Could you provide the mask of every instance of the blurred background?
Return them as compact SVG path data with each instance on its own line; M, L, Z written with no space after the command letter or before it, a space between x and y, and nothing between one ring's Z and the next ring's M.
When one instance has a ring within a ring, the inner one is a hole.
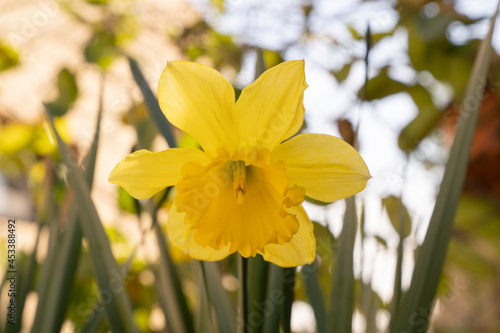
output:
M126 56L136 59L154 93L166 62L179 59L199 62L217 68L239 91L255 79L256 68L268 68L286 60L305 59L308 88L304 97L306 112L303 132L326 133L341 137L352 144L355 130L359 129L359 149L373 177L357 202L365 217L355 247L355 274L358 292L368 293L369 302L359 301L356 305L354 332L383 332L387 329L399 238L396 228L399 203L404 204L408 231L404 238L403 287L409 287L414 259L427 228L455 130L459 108L480 40L485 36L496 5L495 1L441 0L359 1L295 0L285 1L237 0L22 0L2 0L0 7L0 273L4 276L6 260L7 219L17 219L17 263L37 273L46 257L52 223L63 231L74 196L65 186L64 170L44 113L43 102L56 117L57 128L81 163L92 145L99 108L103 110L92 197L112 245L113 253L119 264L133 258L126 286L134 307L134 314L142 332L165 332L166 323L155 285L154 268L159 256L151 229L151 219L125 191L107 182L108 175L119 161L138 147L159 151L168 147L148 113L142 94L132 75ZM498 332L500 328L500 66L500 34L496 28L489 76L476 91L484 95L465 182L430 330L434 332ZM62 330L71 332L80 330L97 295L85 239L73 286ZM314 224L319 244L335 244L341 228L345 205L343 201L326 205L315 201L304 204ZM315 332L315 320L302 283L297 283L292 315L293 332ZM171 246L172 255L179 268L183 289L194 309L198 303L196 271L187 256ZM27 285L22 331L29 331L34 319L39 293L36 275ZM329 290L332 251L330 246L318 246L320 283L326 295ZM230 293L237 289L230 258L222 282ZM181 147L197 146L191 137L177 130L176 137ZM7 289L1 288L0 327L4 328ZM160 209L159 222L164 225L167 213ZM171 202L171 197L165 201L165 211Z

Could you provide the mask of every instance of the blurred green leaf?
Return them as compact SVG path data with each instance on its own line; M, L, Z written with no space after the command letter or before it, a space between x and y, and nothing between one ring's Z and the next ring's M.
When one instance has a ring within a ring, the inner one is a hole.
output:
M498 203L494 198L478 197L470 195L462 195L458 208L455 220L455 225L457 233L461 234L470 235L470 237L479 237L485 240L497 241L500 234L500 208L498 207Z
M483 277L489 277L494 278L496 273L495 263L488 260L475 249L469 244L462 242L458 239L451 239L449 246L449 252L447 260L452 264L462 268L465 272Z
M377 329L376 320L377 311L382 307L383 303L379 295L372 289L371 284L365 284L360 280L356 280L361 286L361 294L359 300L359 308L360 312L364 315L366 322L366 328L365 333L378 333Z
M386 240L379 236L374 236L378 243L382 245L385 249L386 248L388 247Z
M0 71L2 71L7 70L14 67L19 64L19 56L17 52L12 48L8 45L0 40Z
M330 297L330 308L328 316L328 332L336 333L350 332L352 328L352 316L354 309L354 283L353 260L353 255L356 232L356 215L354 197L346 198L346 210L344 218L343 228L338 243L337 256L335 262L335 268L332 275L332 287Z
M137 134L138 145L137 149L151 149L152 142L158 134L158 129L156 125L152 119L151 119L147 105L143 102L130 108L125 115L123 120L127 124L133 125L136 130Z
M447 15L439 15L431 19L424 18L419 15L405 15L400 22L401 25L406 27L409 32L408 41L408 52L412 65L418 71L429 70L437 80L448 83L453 86L456 96L462 96L466 85L471 68L472 61L477 48L477 41L470 41L464 45L453 45L446 37L446 32L451 22L455 21L458 17L452 18Z
M390 221L396 232L400 231L400 223L402 219L404 221L403 226L404 224L403 233L403 238L409 237L411 230L411 219L407 210L402 203L400 198L399 198L392 195L382 199L382 203L386 210L388 214Z
M330 75L331 73L336 79L339 83L340 83L345 80L350 72L352 64L353 63L347 63L338 71L330 71Z
M419 251L415 266L410 288L404 297L392 332L419 332L427 328L430 315L446 254L456 212L467 168L472 141L486 82L492 49L491 42L495 20L498 12L498 8L490 22L490 29L488 35L484 38L475 60L472 73L468 82L464 101L461 106L460 118L441 186L425 239ZM415 325L415 316L417 316L419 324Z
M312 307L314 311L317 327L317 333L326 333L326 312L324 302L323 291L319 282L318 272L319 266L318 260L315 260L312 264L303 266L301 272L302 279L304 280L306 288L307 296Z
M436 126L442 118L442 113L437 110L431 98L429 91L420 85L415 85L410 87L408 91L413 99L418 108L418 114L401 132L399 136L398 143L399 147L404 151L414 150L424 138L427 137Z
M136 332L137 328L133 320L133 316L130 301L127 295L123 280L124 278L113 256L109 242L91 198L89 188L80 169L69 163L70 160L75 160L70 150L62 140L55 128L49 109L46 109L53 130L58 143L59 149L68 169L67 175L69 184L72 189L75 196L75 200L79 203L78 208L82 231L89 244L89 249L93 260L94 268L94 272L100 288L101 300L107 314L108 321L113 331L124 332Z
M337 246L336 240L328 228L316 222L313 222L314 226L314 235L316 239L316 267L318 267L317 275L318 277L319 283L322 287L322 292L324 296L325 308L325 312L327 308L328 310L330 298L326 296L331 294L332 278L331 274L335 269L336 250Z
M80 256L82 244L82 233L77 214L76 202L74 202L69 218L66 224L66 229L61 233L57 230L50 234L58 240L57 250L48 257L46 261L47 266L43 268L48 270L50 277L41 283L41 288L43 291L40 296L33 326L41 332L55 332L60 331L64 320L65 313L68 307L70 291L73 284ZM85 180L90 189L92 188L99 140L101 127L103 90L101 90L100 102L94 137L85 161Z
M63 68L59 73L57 77L57 82L58 96L51 102L46 105L54 116L62 116L69 110L72 105L76 100L78 96L78 89L75 78L74 74L70 72L67 68Z
M388 66L381 69L379 74L368 81L368 83L363 85L358 92L358 97L362 98L365 90L365 85L369 87L367 91L367 95L365 100L374 100L383 98L393 94L395 94L409 90L409 86L405 85L405 84L395 80L391 79L388 74Z
M118 202L120 209L131 214L136 214L137 212L137 206L135 200L126 190L119 186L118 191Z
M129 58L129 64L135 81L142 93L151 115L160 132L166 140L170 148L175 148L176 144L175 139L172 133L171 126L170 124L161 110L158 101L156 97L151 90L144 76L137 63L133 58Z
M87 2L91 4L100 5L108 4L111 1L109 0L84 0Z
M183 292L181 282L175 265L172 260L163 232L157 221L156 211L153 211L152 214L154 231L157 239L158 246L160 250L160 258L162 259L158 266L158 273L160 285L157 293L163 308L164 314L171 331L180 333L184 332L189 333L194 332L194 325L192 320L192 316L187 305L186 297Z
M274 51L265 49L263 50L262 51L262 56L264 61L265 67L265 69L271 68L283 62L284 60L279 52ZM259 75L263 73L263 70Z
M221 282L221 276L219 268L216 262L212 262L200 261L204 282L207 289L209 300L213 307L217 321L219 332L236 332L237 323L236 322L237 314L236 316L235 308Z
M106 69L111 65L114 60L120 53L118 48L116 44L116 38L110 33L103 31L96 31L87 44L84 50L84 55L87 62L94 63L100 66L101 68Z
M195 61L202 56L206 56L213 62L214 66L219 69L228 65L234 68L235 72L239 72L241 68L241 60L243 53L243 49L240 45L235 44L231 36L221 34L214 30L207 22L200 20L191 26L186 28L181 32L173 35L172 38L181 49L183 53L187 54L190 60ZM219 8L223 9L223 1L214 0L219 4Z
M221 13L224 11L224 0L210 0L210 2L213 6L215 8Z

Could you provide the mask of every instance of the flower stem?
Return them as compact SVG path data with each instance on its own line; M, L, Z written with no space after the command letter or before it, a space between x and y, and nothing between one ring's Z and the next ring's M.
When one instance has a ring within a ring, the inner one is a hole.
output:
M238 276L240 283L240 287L238 297L238 302L239 308L238 319L237 323L238 327L237 332L239 333L243 333L247 332L246 328L247 324L247 302L248 298L247 289L247 259L238 254Z

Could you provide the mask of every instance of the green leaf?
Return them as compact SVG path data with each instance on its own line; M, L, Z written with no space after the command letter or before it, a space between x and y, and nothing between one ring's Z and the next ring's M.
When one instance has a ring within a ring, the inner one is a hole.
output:
M307 296L312 307L313 308L317 325L317 332L322 333L326 333L326 312L324 303L323 292L321 287L319 283L319 279L318 274L319 264L316 259L312 264L303 266L301 272L302 279L304 280L306 289Z
M84 235L87 240L89 245L89 249L94 267L94 271L99 288L102 304L107 314L108 321L112 330L116 332L138 332L137 328L133 320L133 315L130 302L123 281L124 277L113 256L109 242L90 195L90 191L81 170L67 161L75 161L70 150L62 140L57 131L54 125L50 110L46 109L48 117L58 143L59 150L68 170L67 175L69 184L72 189L75 196L75 200L78 204L79 221Z
M157 221L156 211L152 213L154 231L157 239L158 246L160 250L160 258L162 259L158 267L158 274L161 285L158 293L164 312L165 317L172 332L184 332L189 333L194 332L194 327L191 314L187 305L186 298L182 290L182 286L175 265L172 260L163 232Z
M237 327L236 318L237 318L235 308L221 282L221 275L216 262L208 262L200 261L204 283L208 293L209 300L213 307L217 321L219 332L235 332Z
M401 223L403 220L402 238L405 238L409 236L411 231L411 219L407 210L399 198L392 195L382 199L382 203L386 210L388 214L390 221L396 232L399 232L401 229Z
M382 245L385 249L386 248L388 247L386 240L379 236L374 236L378 243Z
M9 69L14 67L19 64L19 57L16 51L8 45L1 41L0 42L0 71L8 70Z
M201 332L212 333L217 331L214 326L214 322L212 319L213 315L211 307L209 301L205 283L200 271L200 278L198 279L200 300L199 305L197 319L196 332Z
M398 139L398 144L401 150L408 151L415 149L421 141L423 139L430 134L442 118L442 113L437 110L431 98L429 91L420 85L417 85L410 87L408 91L413 99L418 108L419 112L417 115L401 132Z
M45 283L41 284L41 288L44 294L40 296L33 326L41 332L56 332L60 330L64 320L64 316L69 302L69 296L78 265L82 243L82 232L78 218L76 206L79 202L73 202L73 206L68 220L66 224L66 230L60 235L57 229L51 236L55 235L56 239L62 239L58 244L57 252L53 253L54 259L50 256L46 262L50 278L45 280ZM93 182L95 166L97 157L97 151L101 128L103 91L101 90L100 102L94 137L85 161L85 176L87 185L91 190ZM102 79L101 87L104 81Z
M362 86L358 92L358 97L362 98L365 90L365 86L368 86L367 95L363 100L372 100L381 99L390 95L395 94L406 91L410 88L406 85L398 81L391 79L388 74L388 67L384 67L378 75L371 79L366 83Z
M51 102L46 105L50 110L51 114L54 116L62 116L70 109L72 105L76 100L78 96L78 89L75 78L74 74L70 72L67 68L63 68L58 75L57 79L58 97Z
M459 205L455 221L456 230L461 234L465 234L491 241L492 242L496 242L500 236L500 209L497 200L493 197L491 198L479 197L471 195L462 195Z
M494 278L496 275L495 263L491 262L476 249L472 248L472 244L463 243L460 239L455 240L453 238L450 242L449 247L448 262L463 269L468 273L476 275L480 277L487 277Z
M377 311L382 307L382 301L378 295L374 292L370 284L366 284L361 281L358 282L361 284L361 291L359 309L361 313L365 316L366 324L366 329L365 333L377 333L376 317Z
M116 44L116 38L111 34L107 32L103 31L96 31L87 44L84 50L84 55L87 62L94 63L100 66L101 68L106 69L110 66L115 59L120 53L118 48Z
M118 189L118 202L120 209L131 214L136 214L137 212L137 207L135 199L124 189L120 186Z
M353 261L353 255L356 232L356 215L354 197L346 198L346 210L343 227L338 243L337 257L335 261L334 271L332 277L332 288L330 296L330 307L328 319L328 332L337 333L351 332L352 324L352 318L354 307L354 284Z
M138 142L137 149L150 149L153 141L158 133L157 127L152 119L151 119L147 105L145 103L141 103L134 106L125 114L124 119L124 123L132 125L136 129Z
M498 12L498 8L491 20L489 33L482 42L474 63L472 73L468 82L464 100L461 106L460 117L453 145L451 149L449 158L426 236L418 254L410 287L404 298L392 332L422 332L427 328L428 322L446 254L448 244L451 234L455 215L462 190L475 128L487 78L492 48L491 43L495 20Z
M353 63L347 63L338 71L330 71L330 75L331 73L336 79L339 83L340 83L345 80L350 72L352 64Z
M176 147L175 139L172 133L171 129L171 125L165 117L159 106L158 100L151 90L144 76L137 63L134 59L128 58L130 67L134 78L143 95L145 101L151 114L151 115L159 129L161 134L163 135L171 149Z

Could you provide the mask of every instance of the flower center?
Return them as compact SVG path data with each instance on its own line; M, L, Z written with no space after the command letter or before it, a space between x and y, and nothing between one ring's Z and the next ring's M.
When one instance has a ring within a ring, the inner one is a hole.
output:
M233 187L237 204L243 203L243 198L245 194L247 189L246 182L246 167L244 161L232 161L233 179Z
M299 226L298 218L289 208L300 205L304 199L305 191L302 187L291 184L285 173L285 164L282 160L271 165L269 150L256 148L236 152L230 156L229 152L221 150L218 156L209 164L205 166L196 161L185 163L182 168L182 178L176 185L177 192L175 203L178 212L185 213L184 223L193 231L193 240L202 247L209 246L217 251L229 244L230 254L237 251L245 257L254 256L259 252L264 253L264 245L289 243Z

